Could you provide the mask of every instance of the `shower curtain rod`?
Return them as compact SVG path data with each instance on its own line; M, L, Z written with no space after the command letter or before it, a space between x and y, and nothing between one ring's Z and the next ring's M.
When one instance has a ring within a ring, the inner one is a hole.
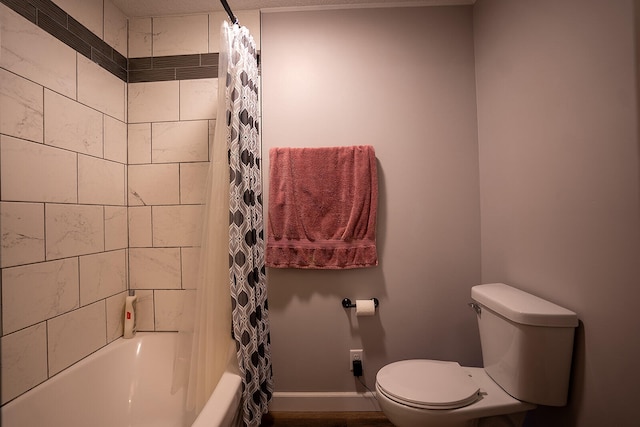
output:
M232 24L238 24L238 20L234 14L233 13L227 1L228 0L220 0L221 3L223 7L227 13L230 19Z

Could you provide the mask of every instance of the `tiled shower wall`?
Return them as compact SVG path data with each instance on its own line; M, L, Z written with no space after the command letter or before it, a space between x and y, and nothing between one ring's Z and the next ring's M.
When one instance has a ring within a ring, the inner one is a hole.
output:
M199 255L200 229L204 190L217 109L217 66L217 57L213 61L211 53L218 52L220 26L225 16L222 12L196 15L130 19L129 27L130 82L128 86L128 165L129 260L130 286L139 297L139 329L144 330L167 331L178 329L182 290L193 288ZM237 17L259 37L259 11L238 11ZM181 79L181 76L197 75L201 78Z
M221 13L155 18L129 20L107 0L56 0L58 7L42 0L3 0L0 8L2 53L0 57L0 162L2 305L2 403L9 401L122 335L122 311L127 288L135 289L139 297L139 330L175 331L179 317L181 290L190 286L196 265L201 208L212 130L215 124L217 78L203 76L197 66L181 76L153 75L138 74L134 83L125 83L118 59L127 56L145 61L167 60L178 69L195 56L217 51ZM237 15L259 35L258 11ZM73 33L77 27L83 30L74 34L94 34L77 38ZM81 40L92 39L88 51Z
M2 295L2 404L38 384L122 335L122 307L127 288L127 225L126 170L127 164L126 83L6 6L0 3L1 50L0 59L0 187ZM99 37L108 39L126 55L126 18L108 2L94 11L101 23ZM40 13L40 23L50 15Z

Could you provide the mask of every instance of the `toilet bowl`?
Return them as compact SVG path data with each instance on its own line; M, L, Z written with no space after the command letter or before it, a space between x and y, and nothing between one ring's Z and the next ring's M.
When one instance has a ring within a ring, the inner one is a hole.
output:
M490 427L517 427L521 425L526 412L536 407L536 405L518 400L512 397L491 379L483 368L461 367L458 363L432 360L405 360L388 364L378 372L376 379L377 400L388 419L397 427L471 427L475 426Z
M378 371L376 378L377 400L388 419L397 427L518 427L522 425L526 412L539 405L564 406L567 398L574 334L578 321L576 314L562 307L502 283L472 286L470 306L475 310L479 328L484 368L462 367L457 363L422 359L398 361L385 366Z

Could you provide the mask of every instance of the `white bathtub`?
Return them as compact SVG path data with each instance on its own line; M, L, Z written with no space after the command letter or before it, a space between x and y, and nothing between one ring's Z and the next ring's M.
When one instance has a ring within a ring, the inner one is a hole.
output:
M1 410L1 426L9 427L187 427L189 417L184 410L184 390L171 395L171 387L176 333L139 333L132 339L119 339L45 382L3 406ZM223 376L207 404L192 426L197 427L229 427L236 424L239 411L241 395L241 378L229 370Z

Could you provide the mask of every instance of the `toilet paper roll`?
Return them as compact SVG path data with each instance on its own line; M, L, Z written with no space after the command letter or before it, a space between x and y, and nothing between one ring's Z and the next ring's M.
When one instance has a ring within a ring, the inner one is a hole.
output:
M356 316L373 316L375 313L375 304L373 299L367 299L365 300L356 300L355 305L356 303Z

